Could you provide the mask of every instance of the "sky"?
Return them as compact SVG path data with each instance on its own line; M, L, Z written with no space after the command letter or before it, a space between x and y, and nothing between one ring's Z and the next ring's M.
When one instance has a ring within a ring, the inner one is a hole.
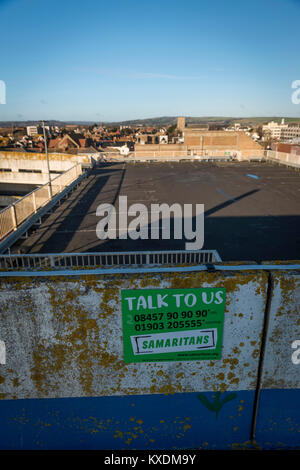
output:
M6 104L0 104L0 120L55 120L104 122L165 116L281 116L300 117L300 105L292 102L292 82L300 79L300 0L254 0L250 1L154 0L148 2L141 0L116 0L112 1L94 0L52 0L44 3L39 0L0 0L0 79L6 86Z

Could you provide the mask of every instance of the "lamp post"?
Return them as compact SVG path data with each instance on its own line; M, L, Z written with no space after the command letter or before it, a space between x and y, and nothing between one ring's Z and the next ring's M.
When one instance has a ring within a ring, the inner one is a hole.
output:
M52 187L50 170L49 157L48 155L47 142L45 127L45 124L43 120L42 122L43 131L45 150L47 163L48 173L49 187L50 193L50 197L52 200Z

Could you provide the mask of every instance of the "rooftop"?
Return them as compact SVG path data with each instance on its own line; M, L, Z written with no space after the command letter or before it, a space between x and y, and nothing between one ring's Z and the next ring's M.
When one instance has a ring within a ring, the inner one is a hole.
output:
M236 260L254 260L252 261L299 259L300 247L300 176L298 172L290 168L263 163L251 163L247 162L233 163L173 162L175 163L139 163L135 164L111 163L91 170L90 174L72 194L45 219L40 227L26 239L20 241L13 247L12 252L33 253L50 253L69 252L185 249L185 240L99 240L96 236L96 226L100 219L96 214L97 206L102 203L110 203L117 206L119 195L128 196L128 205L139 202L145 204L149 211L151 203L196 203L205 205L205 236L204 249L217 249L223 261Z

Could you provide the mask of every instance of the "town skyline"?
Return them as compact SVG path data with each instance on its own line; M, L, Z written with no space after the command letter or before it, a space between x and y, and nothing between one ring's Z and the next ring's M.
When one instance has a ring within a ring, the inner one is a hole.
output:
M38 119L14 120L0 121L0 127L2 126L40 124L43 122L52 124L59 124L63 125L68 124L72 124L80 126L97 124L95 125L106 125L110 126L117 125L138 125L145 126L149 125L154 126L168 126L177 122L178 116L157 116L153 117L148 117L133 119L126 119L121 121L89 120L81 120L77 119L71 120L45 119L42 118ZM260 116L184 116L189 123L218 123L222 124L225 120L229 125L229 123L240 120L241 121L256 124L264 123L271 120L275 120L276 121L284 119L288 122L296 122L300 121L300 116L298 117L283 115L279 115L275 116L271 115L267 116Z

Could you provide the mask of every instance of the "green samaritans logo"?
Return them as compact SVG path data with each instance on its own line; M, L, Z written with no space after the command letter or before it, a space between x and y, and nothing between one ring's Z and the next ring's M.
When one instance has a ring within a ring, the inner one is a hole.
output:
M210 360L216 360L221 358L225 300L225 288L196 288L194 289L150 289L128 290L122 291L123 338L124 344L124 361L128 363L143 362L166 361L199 360L203 359Z

